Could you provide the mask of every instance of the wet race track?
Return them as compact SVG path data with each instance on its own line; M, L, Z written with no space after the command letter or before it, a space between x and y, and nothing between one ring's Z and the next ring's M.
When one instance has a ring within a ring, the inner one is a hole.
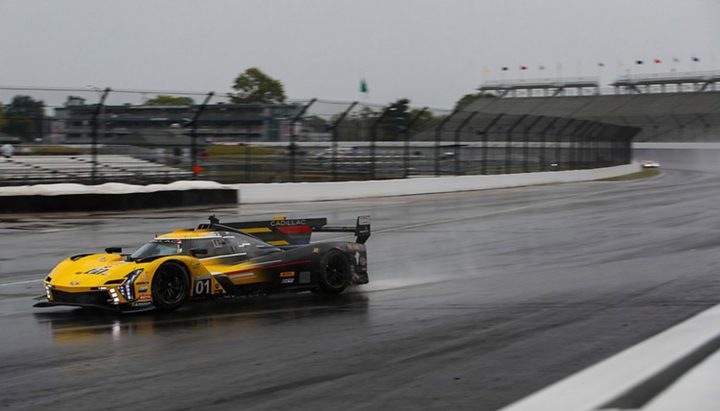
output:
M664 174L653 179L627 182L595 182L451 194L212 210L115 215L5 218L0 228L0 408L15 409L339 409L419 408L424 409L496 409L642 340L720 301L719 221L720 181L716 172L663 158ZM34 298L44 293L39 280L64 256L111 246L136 247L156 234L202 223L213 210L225 221L285 214L291 217L327 217L331 223L349 223L359 214L372 214L373 234L368 242L371 283L335 298L303 294L192 303L177 312L122 315L71 308L33 309Z

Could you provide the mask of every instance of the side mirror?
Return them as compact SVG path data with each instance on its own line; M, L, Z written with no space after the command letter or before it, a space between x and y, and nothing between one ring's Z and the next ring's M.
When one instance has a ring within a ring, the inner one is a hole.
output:
M190 252L192 256L197 257L201 255L204 255L208 254L208 250L206 249L197 248L195 249L191 249Z
M122 248L118 247L107 247L109 248L105 248L105 252L109 254L117 253L118 254L122 253Z

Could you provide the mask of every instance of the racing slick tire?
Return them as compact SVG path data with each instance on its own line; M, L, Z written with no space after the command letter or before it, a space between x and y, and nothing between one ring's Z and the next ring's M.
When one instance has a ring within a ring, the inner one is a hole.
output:
M157 309L164 311L169 311L176 310L185 303L189 296L190 290L190 284L189 275L186 269L183 265L176 262L169 261L162 264L157 270L152 281L152 292L153 302Z
M320 263L319 292L325 294L340 294L346 287L350 285L352 276L350 263L344 253L338 250L330 250L322 259Z

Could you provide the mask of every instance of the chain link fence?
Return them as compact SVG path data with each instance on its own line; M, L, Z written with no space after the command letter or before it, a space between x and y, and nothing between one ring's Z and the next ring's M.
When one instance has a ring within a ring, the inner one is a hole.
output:
M56 182L103 183L111 181L137 183L168 182L183 179L205 179L228 183L361 180L456 175L499 174L595 168L631 162L631 142L638 129L588 120L531 115L492 114L469 110L450 111L411 106L406 99L381 106L364 102L339 102L323 100L293 101L281 104L233 104L228 95L181 92L93 89L8 90L37 102L43 96L49 101L34 111L32 105L6 104L0 144L14 147L0 162L0 185L11 185Z

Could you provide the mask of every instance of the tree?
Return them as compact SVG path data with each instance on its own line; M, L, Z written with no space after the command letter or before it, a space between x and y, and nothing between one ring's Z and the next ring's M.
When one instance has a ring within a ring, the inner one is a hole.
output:
M148 100L144 103L145 105L166 106L174 106L193 105L194 101L192 98L183 96L158 95L153 98Z
M7 120L6 131L9 134L20 137L25 140L29 141L37 137L42 137L44 116L44 102L39 100L34 100L31 96L16 95L7 107L6 116Z
M81 106L86 104L86 99L78 96L74 96L70 95L72 96L68 96L64 104L65 107L77 106Z
M385 117L382 121L382 125L384 133L385 139L391 139L387 137L399 138L409 121L409 106L410 100L406 98L401 98L390 104L387 108L387 112Z
M456 102L455 107L456 110L460 110L468 106L477 100L481 98L493 98L497 96L487 93L475 93L473 94L467 94L462 97Z
M236 77L232 88L237 91L237 94L231 94L228 95L233 103L251 103L274 104L285 102L286 97L282 83L278 80L274 79L255 67L251 67L241 74Z

